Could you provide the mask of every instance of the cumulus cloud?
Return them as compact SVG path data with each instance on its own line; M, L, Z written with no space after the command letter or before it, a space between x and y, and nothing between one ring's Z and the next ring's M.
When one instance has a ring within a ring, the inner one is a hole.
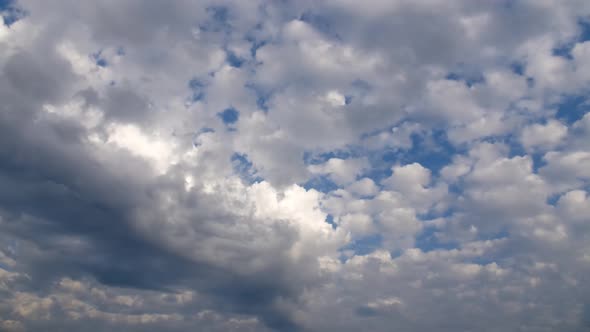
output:
M588 111L590 32L588 1L479 1L281 1L72 1L11 0L0 3L0 331L189 331L390 331L392 325L403 331L582 331L590 328L590 291L584 286L590 271L590 115Z
M539 147L551 148L560 143L560 142L567 134L567 127L559 122L554 120L552 120L545 124L537 124L529 126L523 129L521 136L521 140L524 147L528 148Z

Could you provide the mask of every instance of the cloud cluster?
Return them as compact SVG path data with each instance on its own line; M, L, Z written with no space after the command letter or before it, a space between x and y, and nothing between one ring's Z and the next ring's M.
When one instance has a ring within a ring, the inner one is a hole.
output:
M190 331L389 331L393 325L400 331L583 331L590 328L590 215L590 70L590 4L585 1L380 1L147 1L63 1L20 0L0 2L0 322L1 331Z

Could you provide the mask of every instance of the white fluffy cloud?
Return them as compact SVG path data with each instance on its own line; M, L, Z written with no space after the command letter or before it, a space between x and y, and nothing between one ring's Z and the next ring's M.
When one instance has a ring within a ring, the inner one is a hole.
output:
M559 122L554 120L552 120L545 124L534 124L523 129L521 136L522 144L527 148L539 147L546 148L552 148L560 142L567 134L567 127Z

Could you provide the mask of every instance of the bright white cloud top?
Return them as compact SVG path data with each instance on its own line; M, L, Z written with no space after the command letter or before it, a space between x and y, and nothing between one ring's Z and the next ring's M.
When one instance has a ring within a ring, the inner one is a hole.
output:
M278 1L0 0L0 331L430 331L443 332L492 331L578 332L590 330L590 34L590 2L571 0Z

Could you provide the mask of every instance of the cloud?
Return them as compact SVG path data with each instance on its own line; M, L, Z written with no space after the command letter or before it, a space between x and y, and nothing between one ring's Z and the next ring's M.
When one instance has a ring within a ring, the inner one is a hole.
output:
M537 124L526 127L523 131L521 137L522 144L527 148L531 148L537 146L545 146L550 148L559 143L567 134L567 127L557 121L551 121L544 125Z
M389 331L392 325L403 331L581 331L590 327L590 293L584 285L590 270L588 215L590 179L590 117L586 106L589 85L587 19L590 7L586 2L404 1L263 1L103 1L99 2L19 0L0 3L0 315L1 331L109 330L142 331Z

